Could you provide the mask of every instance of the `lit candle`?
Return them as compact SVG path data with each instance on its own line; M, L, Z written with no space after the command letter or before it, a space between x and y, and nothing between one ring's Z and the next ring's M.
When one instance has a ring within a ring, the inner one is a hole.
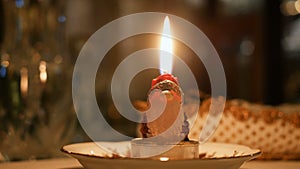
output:
M176 159L193 159L199 157L199 145L197 141L191 141L188 139L189 127L185 113L182 111L183 97L183 93L181 89L177 78L171 74L172 72L172 59L173 50L170 25L169 19L167 16L164 22L163 33L161 39L160 52L160 69L161 75L151 81L152 82L148 97L148 101L150 108L145 113L143 118L144 118L140 131L143 138L134 139L131 144L133 157L143 157L148 156L151 154L157 154L152 158L165 161ZM159 139L155 139L155 141L147 141L148 138L157 137L158 135ZM157 105L161 105L162 101L165 105L163 110ZM165 148L169 146L166 150Z
M164 23L160 46L160 69L161 75L154 79L152 81L151 87L148 98L149 103L155 102L162 100L161 97L167 97L166 106L163 113L159 116L160 112L155 107L151 109L151 112L148 112L148 116L157 117L154 121L145 123L142 126L141 130L142 134L145 138L159 135L168 129L172 126L172 135L168 135L166 139L171 140L176 140L181 137L186 139L184 140L188 140L186 136L188 133L188 124L185 120L185 114L180 110L182 106L182 92L178 82L177 78L171 74L172 70L172 62L173 46L171 35L170 23L168 17L166 17ZM145 114L145 119L147 119Z

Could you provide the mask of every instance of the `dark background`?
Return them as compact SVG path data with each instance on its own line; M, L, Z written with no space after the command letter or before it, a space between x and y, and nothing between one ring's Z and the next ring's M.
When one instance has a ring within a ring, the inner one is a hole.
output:
M245 99L249 101L275 105L287 102L298 102L300 97L299 88L299 50L299 41L297 46L294 41L300 36L296 34L297 30L296 23L299 22L299 13L296 8L292 8L289 1L271 0L256 1L244 0L240 1L228 0L194 0L178 1L165 0L141 1L127 0L123 1L113 0L108 2L100 1L88 1L82 2L77 0L68 3L66 12L69 17L69 21L67 25L72 55L76 58L81 45L90 35L103 25L121 16L133 13L154 11L174 14L187 20L199 27L209 38L218 52L223 63L227 79L228 93L228 98L238 98ZM127 39L127 43L119 44L119 49L114 53L116 60L133 51L155 45L155 37L135 37ZM210 87L206 74L198 80L201 91L209 93ZM199 64L194 64L191 60L191 67L197 75L205 74L205 69ZM295 47L293 49L289 48L292 43ZM83 5L86 7L80 9ZM178 50L182 50L180 46Z

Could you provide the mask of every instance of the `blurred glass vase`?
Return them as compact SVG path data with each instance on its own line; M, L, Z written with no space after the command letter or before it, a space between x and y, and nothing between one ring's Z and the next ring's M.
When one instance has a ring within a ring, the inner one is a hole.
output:
M60 155L59 150L62 145L70 142L73 137L74 129L76 125L76 116L73 109L71 93L71 80L72 66L68 57L67 42L65 35L65 24L66 18L63 14L64 10L64 2L53 0L45 0L41 1L37 0L13 0L11 1L2 1L3 8L4 32L3 41L1 45L0 88L0 161L23 160L30 159L55 157Z

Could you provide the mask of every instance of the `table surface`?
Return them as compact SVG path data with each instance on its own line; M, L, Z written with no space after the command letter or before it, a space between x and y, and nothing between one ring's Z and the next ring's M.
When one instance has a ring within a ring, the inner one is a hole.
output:
M37 160L28 161L0 163L0 169L84 169L81 165L76 159L72 158L61 158L57 159ZM245 163L240 169L300 169L300 161L257 161L253 160L255 161L250 161Z

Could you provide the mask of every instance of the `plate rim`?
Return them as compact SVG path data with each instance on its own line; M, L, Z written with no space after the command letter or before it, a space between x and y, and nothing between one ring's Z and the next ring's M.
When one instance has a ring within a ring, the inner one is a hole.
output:
M80 153L67 150L66 147L71 146L82 144L96 144L97 142L81 142L77 143L67 144L61 147L60 151L69 155L74 156L72 155L98 159L107 160L139 160L156 161L160 161L156 159L146 158L141 158L121 157L114 157L116 156L108 157L110 156L105 157L97 155ZM201 160L205 161L214 160L226 160L231 159L229 160L237 159L241 159L248 158L245 161L253 159L262 154L262 151L258 149L254 149L249 147L245 145L236 144L226 143L210 142L208 143L215 144L221 144L228 145L243 146L249 148L249 150L253 150L256 153L243 155L228 157L219 157L207 158L187 159L169 160L172 161L197 161ZM113 142L113 143L117 143L118 141L115 141L117 142ZM100 141L99 141L100 144L102 142ZM119 141L120 142L122 142L123 141Z

